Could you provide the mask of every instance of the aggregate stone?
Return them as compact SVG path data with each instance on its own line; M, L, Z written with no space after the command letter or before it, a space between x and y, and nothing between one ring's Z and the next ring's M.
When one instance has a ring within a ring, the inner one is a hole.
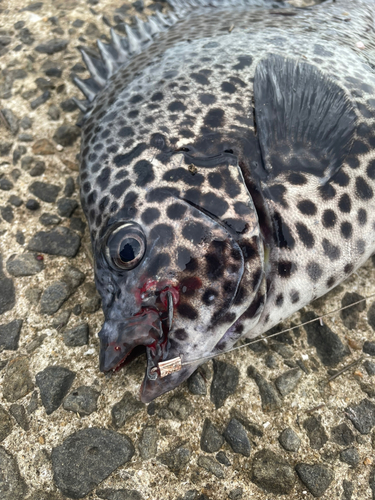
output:
M63 51L67 46L69 44L69 40L59 39L55 38L57 39L52 39L44 42L36 46L35 49L37 52L50 55L59 52Z
M54 214L50 213L44 213L40 216L39 221L39 222L45 226L52 226L57 225L61 222L61 218Z
M30 170L32 165L34 162L34 157L27 155L28 156L24 156L21 161L21 168L26 171L28 171Z
M278 342L273 342L270 347L283 358L286 359L293 357L295 351L294 350L291 346L283 344Z
M367 372L369 376L375 375L375 363L369 360L365 360L363 364L363 366Z
M78 107L73 98L68 98L60 103L60 106L63 111L68 112L72 112L78 109Z
M32 121L30 117L26 115L20 121L20 128L24 129L22 130L27 130L31 128L32 126ZM20 147L22 147L21 145ZM26 153L26 150L25 151Z
M49 106L48 111L48 115L51 119L55 121L59 120L60 116L60 111L58 107L55 105L53 104Z
M21 157L27 152L27 148L23 145L20 145L16 147L13 152L13 165L16 165Z
M239 380L239 370L234 366L228 363L214 359L213 360L213 367L214 371L210 394L210 399L217 409L223 406L226 399L236 391Z
M353 483L349 481L344 479L342 484L343 488L343 494L341 498L341 500L352 500L352 496L354 491Z
M16 135L19 129L19 120L15 115L11 109L4 108L0 110L10 131L13 135Z
M59 227L48 232L42 231L38 232L33 236L28 245L29 250L52 255L56 255L68 257L75 257L78 251L82 239L73 231L65 227Z
M373 383L368 383L360 382L360 386L361 390L367 394L370 398L374 398L375 396L375 387Z
M54 83L50 80L48 80L42 77L35 79L35 82L38 88L43 91L45 90L54 89L55 87Z
M268 368L273 369L277 367L278 365L278 359L276 355L272 353L268 354L267 355L264 359L265 364Z
M234 489L229 492L228 496L230 500L241 500L243 497L243 489L239 487Z
M73 498L81 498L89 493L115 470L119 467L130 461L135 452L133 444L128 437L106 429L88 428L76 432L67 438L63 443L52 450L52 466L56 485L64 495Z
M97 401L100 394L97 390L89 386L81 386L71 392L65 399L63 403L63 408L68 411L71 411L80 415L80 416L89 415L97 410Z
M354 435L352 431L345 422L336 426L331 429L331 440L337 444L343 446L348 446L353 443L354 439Z
M229 422L223 434L224 437L235 453L239 453L247 457L250 456L251 446L250 442L247 436L245 429L239 421L233 418Z
M294 368L282 374L275 379L275 384L280 393L283 397L293 391L299 383L301 379L303 372L298 368Z
M295 475L293 469L283 457L267 449L263 449L255 454L252 465L251 481L267 492L278 494L288 494L292 489L295 483Z
M73 177L68 177L66 180L64 189L63 193L65 197L69 198L70 197L74 194L75 188L75 183Z
M18 140L21 142L32 142L34 139L33 135L29 133L22 133L18 135Z
M346 292L342 299L341 304L342 307L346 307L346 309L342 309L340 313L341 318L344 324L348 329L352 329L356 328L359 318L359 313L366 309L366 302L364 301L357 304L351 307L348 307L349 305L358 301L364 299L364 297L357 293L353 292Z
M26 411L23 405L14 403L10 406L9 411L12 416L16 421L17 423L23 430L28 431L29 429L29 421L27 416Z
M269 411L273 411L279 409L282 405L282 401L278 394L276 390L257 370L254 366L250 365L247 370L247 375L251 378L253 378L258 387L262 402L262 408L265 412Z
M294 431L294 430L290 428L287 428L283 430L279 436L279 441L281 445L284 449L288 451L297 452L300 447L301 443L301 441L299 437Z
M61 198L57 201L57 205L58 213L61 217L70 217L78 206L78 201L67 198Z
M46 410L47 415L49 415L55 411L61 404L64 398L68 392L74 380L76 373L62 366L49 366L42 371L36 374L36 383L39 388L42 402Z
M76 125L64 124L57 129L53 137L54 141L65 147L72 146L79 137L80 137L81 133L80 129Z
M32 341L27 344L26 348L26 352L29 354L33 353L34 351L42 345L44 341L47 336L46 334L42 334L37 336L32 340Z
M303 422L303 426L309 438L311 448L318 450L321 449L328 440L328 437L323 426L322 426L320 417L311 416Z
M9 154L13 144L12 142L0 142L0 156L6 156Z
M0 351L5 350L17 350L18 348L20 334L23 322L22 318L18 320L16 319L9 323L0 325Z
M13 221L14 217L14 215L12 207L9 205L5 206L2 206L0 210L2 218L7 222L10 223Z
M138 445L139 450L142 460L147 460L157 455L157 446L159 438L159 434L157 428L150 426L144 428L140 439Z
M30 106L33 111L50 99L51 95L50 91L48 90L46 90L40 95L36 98L30 102Z
M296 465L296 469L297 473L301 480L305 485L314 497L321 497L326 491L334 479L334 472L326 466L319 464L313 464L300 463Z
M340 452L340 459L343 463L344 462L353 467L356 467L359 463L360 459L359 454L356 448L352 447L353 448L348 448Z
M307 335L308 344L315 347L318 357L325 366L335 366L351 353L348 346L343 344L337 334L336 334L326 325L321 326L319 321L313 321L311 324L304 325ZM303 323L319 318L314 312L309 311L301 314L301 320Z
M374 426L375 424L375 404L367 399L363 399L358 405L352 405L346 408L345 415L350 419L357 430L362 434L369 434Z
M32 394L28 405L27 408L27 412L29 415L35 412L39 405L38 394L39 393L35 390Z
M63 304L69 297L71 294L69 287L65 282L61 281L57 281L52 284L45 289L42 295L40 304L41 306L40 310L42 314L46 314L51 315L58 311Z
M180 446L161 454L157 458L157 460L168 467L169 469L177 474L189 463L190 459L190 450L184 446Z
M25 241L25 237L23 232L19 230L17 230L15 238L17 243L22 246L24 245Z
M170 400L168 404L168 409L172 412L173 416L179 420L184 421L193 413L193 408L191 403L184 397L179 395L177 396L173 396Z
M206 383L202 375L199 371L200 370L197 370L188 378L187 383L188 389L191 394L196 395L205 395L207 394L207 390Z
M43 270L44 264L43 260L39 260L35 254L31 253L26 253L18 255L14 254L8 259L6 266L8 273L15 277L35 275Z
M82 306L82 311L85 313L93 313L99 310L101 305L101 299L99 295L96 291L96 289L95 289L95 293L91 296L87 295L84 296L88 297L83 301ZM95 288L94 284L89 284L91 285ZM84 289L84 293L85 291L85 287L83 287Z
M69 265L65 267L63 274L63 278L62 278L65 283L67 283L71 291L73 291L82 284L85 279L85 274L75 267Z
M202 455L198 457L198 461L197 462L198 466L203 468L217 477L217 478L222 479L225 477L223 468L219 464L216 460L209 456L204 456Z
M32 496L27 497L27 500L61 500L61 497L58 493L45 491L43 490L36 490L30 495Z
M36 305L39 303L40 297L42 293L42 290L36 287L32 287L28 289L27 289L25 293L26 300L27 299L30 303L32 305Z
M33 199L29 199L28 201L27 199L25 206L28 210L35 211L39 209L40 208L40 204L37 200Z
M56 153L56 151L55 147L48 139L44 138L38 140L33 143L32 149L33 153L37 155L52 155Z
M29 370L28 357L20 356L9 361L6 368L3 381L3 397L8 401L13 403L26 395L33 390L34 384L31 378Z
M16 458L7 451L0 445L0 498L3 500L24 500L28 489L26 484L20 473Z
M17 168L16 168L12 170L10 174L15 182L16 181L18 180L18 179L21 175L21 171Z
M21 10L31 11L29 12L34 12L41 9L43 5L43 2L34 2L30 4L23 9Z
M13 424L10 416L3 406L1 404L0 406L0 442L1 442L9 435L10 435L13 429Z
M129 391L125 391L124 395L120 401L114 405L111 411L112 418L112 422L115 428L119 428L123 426L129 419L140 412L145 408L145 404L136 399Z
M58 330L62 329L68 322L71 314L71 310L64 310L53 318L52 322L52 326Z
M142 496L137 490L123 489L113 489L107 488L109 489L101 489L96 490L96 495L100 498L104 500L142 500Z
M82 234L84 233L86 227L86 223L79 217L72 217L70 220L70 227L71 229L79 232Z
M373 302L369 309L367 313L367 317L369 325L375 330L375 302Z
M20 207L23 203L22 199L19 197L15 195L11 195L8 200L8 202L12 204L12 205L16 207Z
M31 177L35 177L43 175L46 169L45 162L41 161L37 161L30 171L29 174Z
M375 499L375 467L373 467L370 472L369 479L369 484L370 488L372 491L372 496L373 500Z
M73 328L66 330L63 334L63 341L66 346L71 347L76 347L80 346L87 345L89 340L89 326L87 323L83 323Z
M210 420L210 419L206 418L204 422L202 433L201 435L200 446L202 450L208 453L212 453L218 451L224 443L224 438L216 428Z
M4 177L0 179L0 189L4 191L8 191L12 189L14 186L12 182L8 179Z
M227 467L231 465L231 463L228 458L224 451L219 451L216 455L215 457L218 462Z
M371 356L375 356L375 342L369 341L365 341L363 347L363 352L370 355Z
M35 196L41 200L50 203L54 203L61 189L60 187L52 184L39 181L36 181L29 186L29 191Z
M237 409L234 406L230 411L230 415L233 419L234 418L240 422L250 434L254 437L260 438L262 437L264 433L262 427L256 423L250 420Z

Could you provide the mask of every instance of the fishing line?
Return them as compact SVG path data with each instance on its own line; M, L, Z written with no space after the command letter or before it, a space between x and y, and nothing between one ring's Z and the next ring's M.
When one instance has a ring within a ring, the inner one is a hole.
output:
M317 321L321 321L322 319L333 315L344 310L359 304L367 300L375 297L375 293L352 303L346 306L344 306L319 316L319 317L312 319L268 336L261 336L256 339L246 343L221 352L187 361L182 361L181 356L172 359L167 361L158 363L158 365L152 368L151 371L154 375L157 374L161 379L173 372L180 371L182 367L188 366L196 363L205 361L244 348L264 340L276 337L282 334L307 325ZM354 364L358 362L358 360L354 362Z

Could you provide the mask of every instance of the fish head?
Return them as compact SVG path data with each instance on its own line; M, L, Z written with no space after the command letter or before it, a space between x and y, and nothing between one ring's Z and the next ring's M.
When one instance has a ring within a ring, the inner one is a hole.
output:
M165 171L170 173L166 176L181 174L181 168L190 175L189 166L179 167L181 159L174 158L166 165L158 165L162 177L148 188L136 191L129 186L123 195L121 208L106 219L94 240L96 286L101 296L105 320L100 333L100 371L115 371L127 364L137 355L147 352L147 370L141 392L141 399L146 402L176 387L192 373L204 360L214 352L216 345L243 312L243 305L234 304L248 273L248 253L253 257L259 253L255 242L243 246L232 228L215 215L192 200L191 194L172 187L165 179ZM177 372L163 378L157 377L159 364L175 358L190 363ZM253 217L252 222L257 227L257 221Z

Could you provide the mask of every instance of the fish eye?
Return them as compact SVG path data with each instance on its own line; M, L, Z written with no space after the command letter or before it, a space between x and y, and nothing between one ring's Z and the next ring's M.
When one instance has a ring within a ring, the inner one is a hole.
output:
M112 228L106 240L105 249L105 255L108 262L112 267L123 270L129 270L135 268L140 262L145 254L146 246L146 238L140 226L133 222L126 222Z

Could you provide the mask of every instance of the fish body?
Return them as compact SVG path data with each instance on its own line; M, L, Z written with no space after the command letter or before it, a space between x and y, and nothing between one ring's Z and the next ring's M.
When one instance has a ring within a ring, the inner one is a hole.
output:
M96 284L102 299L105 322L99 336L101 341L100 368L104 371L117 369L140 352L146 351L148 366L140 397L145 403L182 383L206 358L229 349L242 337L255 338L338 284L362 264L375 251L375 1L327 2L310 10L291 9L280 2L227 0L214 9L206 0L198 0L194 11L189 2L174 1L175 13L168 18L160 16L127 32L126 40L113 33L112 45L99 44L102 60L83 54L93 78L76 82L89 99L80 106L87 112L82 127L80 179L82 205L89 223L95 261ZM162 378L158 374L159 364L177 358L183 361L182 369Z

